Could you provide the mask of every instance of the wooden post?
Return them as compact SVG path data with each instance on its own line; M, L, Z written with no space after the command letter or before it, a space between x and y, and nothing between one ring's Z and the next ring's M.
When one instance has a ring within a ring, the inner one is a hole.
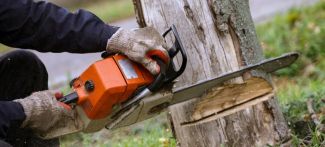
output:
M225 72L236 70L243 66L263 60L262 50L258 41L249 9L248 0L133 0L134 2L138 22L141 27L148 26L153 26L158 29L161 33L173 24L175 24L188 54L189 63L185 72L179 79L176 86L179 87L194 84L199 81L215 77ZM257 103L236 109L237 104L233 104L226 109L235 109L222 117L215 117L217 113L216 110L220 110L220 105L210 105L208 110L201 108L208 108L199 102L206 101L207 97L211 99L217 99L221 97L210 95L216 91L212 90L201 98L185 102L169 108L169 116L178 145L184 147L205 147L228 146L262 146L280 144L282 145L290 143L290 134L285 120L278 106L278 104L272 93L270 99L266 99L258 95L253 99L263 99ZM255 71L246 74L242 77L233 80L226 83L228 85L233 83L242 84L252 77L261 77L270 82L270 78L264 73ZM184 122L195 122L191 125L184 125ZM252 101L249 99L242 104L247 104ZM229 97L236 101L236 97L229 95ZM205 120L205 123L200 123L200 119ZM172 39L168 39L166 43L170 43Z

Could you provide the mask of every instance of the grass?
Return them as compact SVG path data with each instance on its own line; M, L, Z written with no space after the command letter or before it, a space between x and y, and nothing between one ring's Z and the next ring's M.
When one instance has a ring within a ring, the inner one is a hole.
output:
M133 3L132 0L90 0L92 1L86 0L72 0L68 1L62 0L52 0L54 3L65 8L67 8L71 11L75 11L79 9L84 9L89 11L93 13L104 21L107 22L112 22L130 17L135 16L134 11Z
M2 52L3 53L4 53L10 50L10 47L7 46L0 43L0 56Z
M288 70L282 71L281 75L292 76L300 74L304 72L303 68L309 65L313 65L317 64L316 69L324 68L325 63L319 62L325 59L325 49L324 51L325 44L324 38L325 38L325 3L323 0L316 5L302 10L300 9L294 9L290 10L288 14L284 16L279 16L275 17L274 21L257 27L258 35L262 43L266 56L276 56L282 53L290 51L299 51L302 55L298 63L293 66Z
M280 71L275 74L276 83L278 84L277 93L281 108L285 116L292 131L293 143L296 146L325 146L324 138L324 132L317 130L315 125L311 119L307 110L306 99L314 99L314 108L321 122L323 122L325 111L324 99L325 97L325 29L325 1L322 0L314 6L302 9L291 9L286 15L278 16L272 21L262 25L257 26L257 33L264 49L264 52L267 57L277 56L283 53L293 51L297 51L301 53L300 59L291 67Z
M106 147L106 146L113 147L172 147L176 146L175 138L172 138L172 135L167 123L166 114L161 114L160 116L147 120L143 122L126 128L122 128L111 132L105 129L99 132L92 134L87 134L81 133L65 136L61 138L61 147L79 146L83 146Z

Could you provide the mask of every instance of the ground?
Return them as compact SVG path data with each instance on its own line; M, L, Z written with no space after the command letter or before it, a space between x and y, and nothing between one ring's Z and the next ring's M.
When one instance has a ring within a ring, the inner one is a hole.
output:
M257 26L258 35L263 47L265 55L268 57L276 56L286 52L294 51L298 51L301 55L298 61L289 68L280 71L275 74L274 77L277 87L277 94L284 114L292 131L295 145L300 146L325 146L323 121L325 110L324 104L325 98L325 49L324 51L325 44L324 40L325 36L325 1L323 0L316 5L305 9L292 9L284 16L277 16L271 22ZM309 102L311 108L316 111L314 116L311 111L307 109L307 102Z

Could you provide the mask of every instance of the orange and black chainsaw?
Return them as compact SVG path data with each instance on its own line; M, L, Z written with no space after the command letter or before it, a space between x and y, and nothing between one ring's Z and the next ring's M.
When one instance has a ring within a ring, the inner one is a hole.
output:
M182 102L202 95L206 90L226 81L239 76L250 70L261 70L267 73L286 67L292 64L298 57L298 53L289 53L276 58L268 59L256 64L249 65L239 70L227 73L215 78L200 82L191 86L179 89L172 89L172 82L184 72L187 64L187 59L186 52L183 46L175 26L171 26L163 35L163 37L172 32L175 41L172 46L168 51L170 58L170 62L166 61L161 53L157 52L151 53L151 57L156 60L161 68L161 72L156 77L150 74L145 68L138 64L133 62L123 55L117 54L112 55L107 53L103 55L104 59L96 62L87 69L78 77L71 81L71 85L74 91L60 99L60 101L71 105L75 105L78 113L84 124L83 129L84 132L95 132L105 127L111 129L131 125L155 116L166 109L168 106ZM180 63L176 65L173 59L179 54Z
M59 101L72 105L76 105L79 110L80 108L80 114L86 119L85 122L90 122L94 120L101 120L106 118L112 114L113 109L126 108L131 106L138 101L147 96L159 90L163 86L170 83L184 72L187 62L187 57L175 26L171 26L163 35L164 38L172 31L175 41L171 48L168 51L170 62L161 51L155 50L146 54L156 61L160 67L160 73L155 77L141 65L131 61L126 56L119 54L110 54L106 52L102 53L103 60L98 61L93 64L78 77L72 80L70 84L74 91L60 99ZM177 68L173 61L177 54L181 54L182 61L180 67Z

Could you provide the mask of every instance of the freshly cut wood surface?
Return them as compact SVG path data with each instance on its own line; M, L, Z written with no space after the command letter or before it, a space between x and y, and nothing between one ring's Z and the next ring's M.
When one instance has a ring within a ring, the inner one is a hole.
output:
M213 89L199 101L195 107L194 112L192 116L193 121L201 119L205 117L210 116L226 109L229 109L240 104L244 103L253 99L258 99L258 97L265 95L272 92L273 88L272 87L265 79L259 78L251 78L249 79L243 83L239 84L231 84Z
M253 106L265 101L270 100L268 99L274 98L274 93L268 93L268 94L260 96L256 98L250 100L244 103L236 105L233 106L218 112L216 112L208 116L204 117L200 119L194 120L190 122L184 122L183 121L182 126L190 126L197 125L209 122L210 121L216 120L216 119L224 117L232 114L243 110L248 109Z

